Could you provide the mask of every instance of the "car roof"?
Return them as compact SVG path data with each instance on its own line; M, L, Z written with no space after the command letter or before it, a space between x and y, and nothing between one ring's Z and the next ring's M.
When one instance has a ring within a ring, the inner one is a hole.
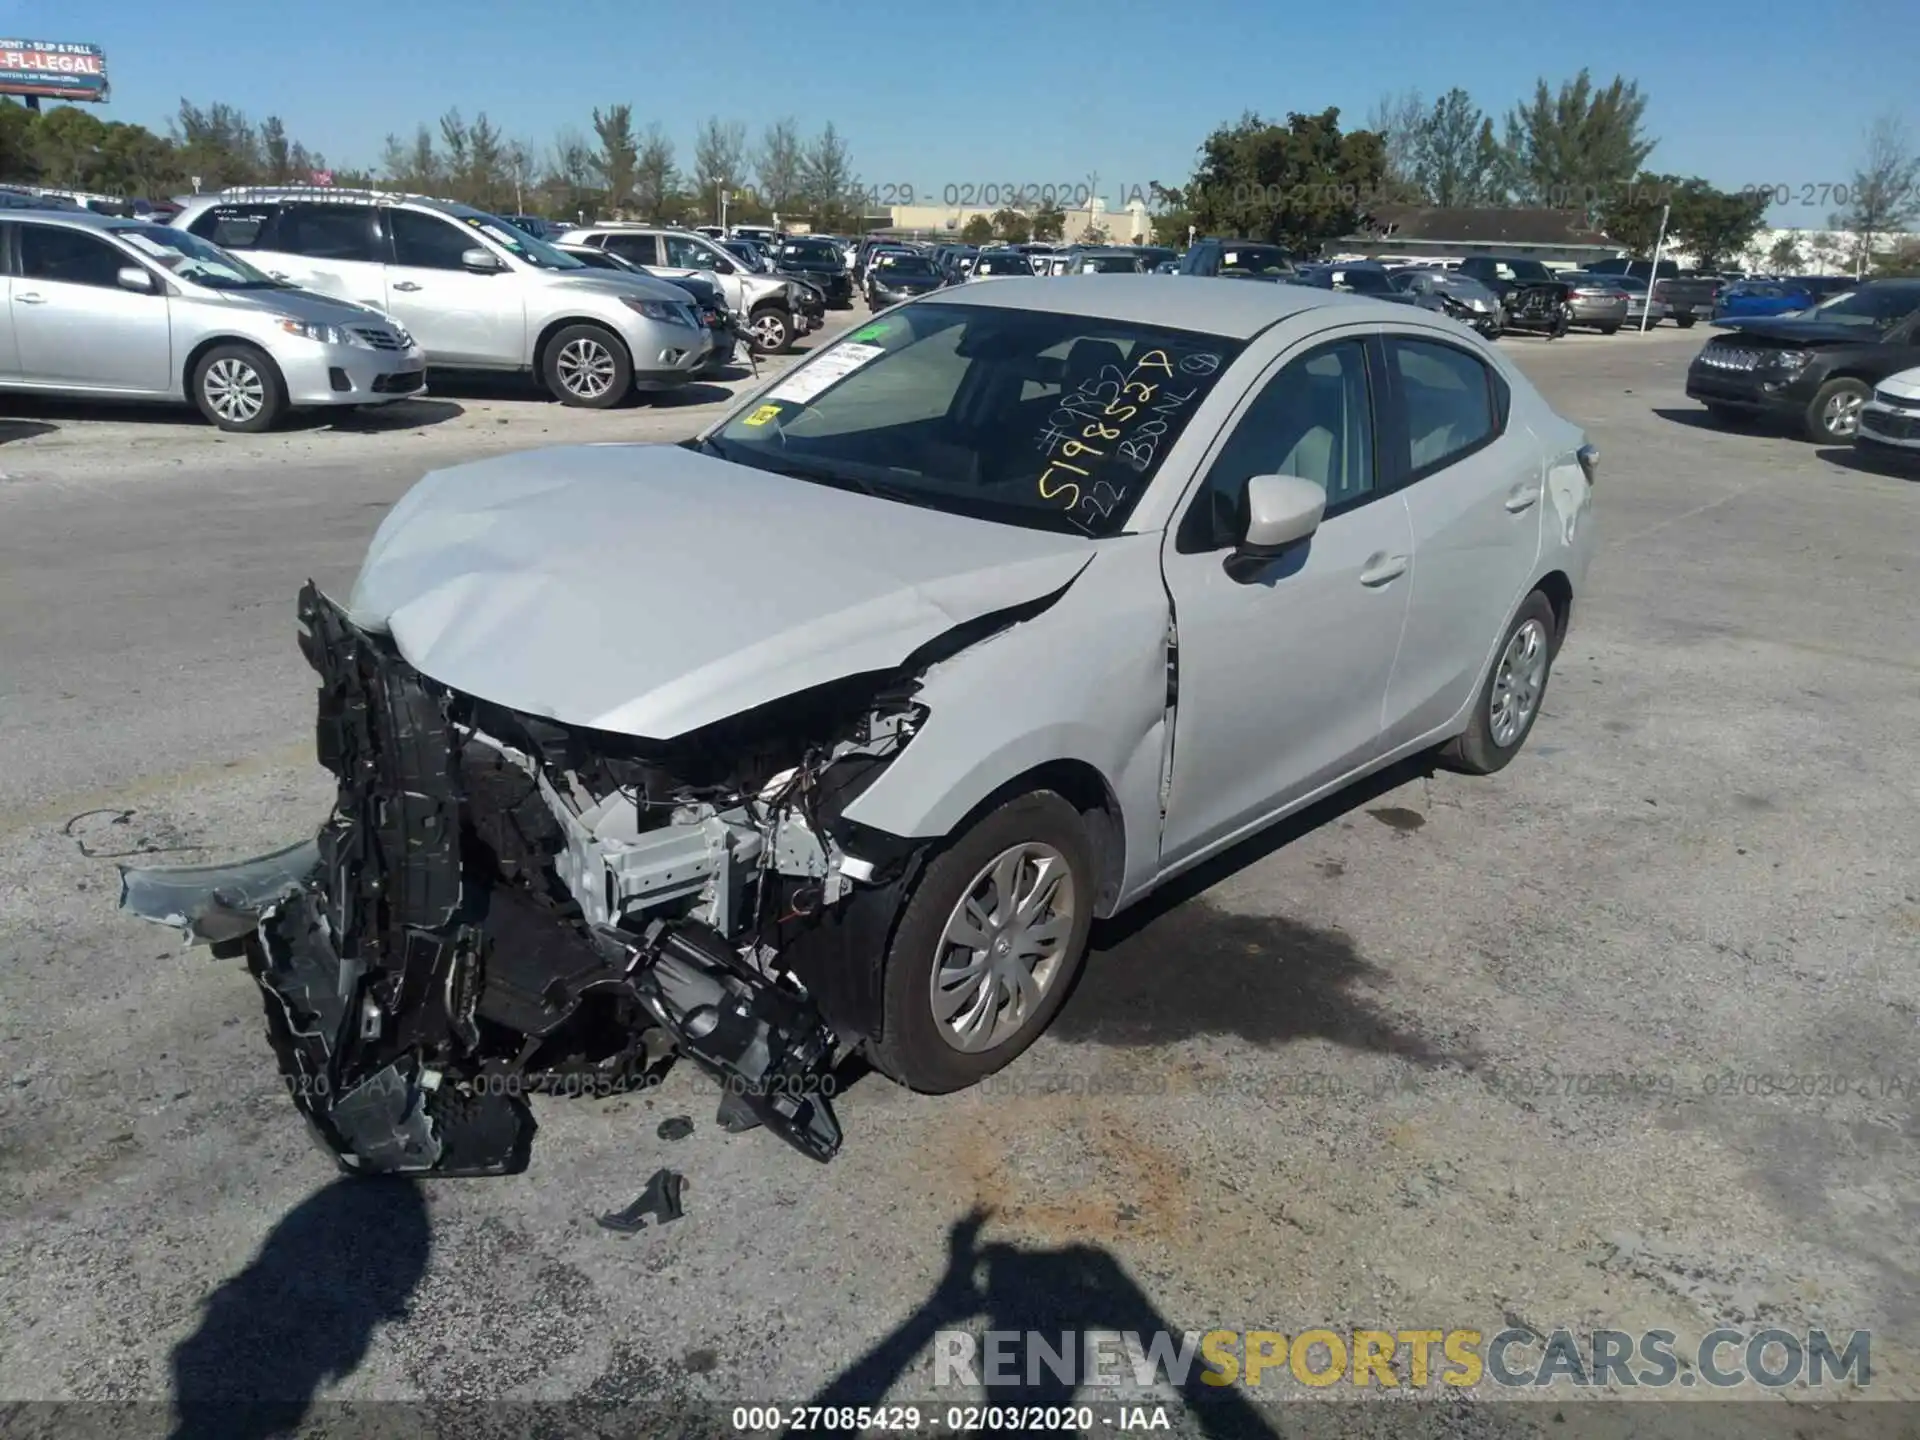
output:
M150 218L105 215L88 209L38 208L23 207L18 209L9 208L3 214L7 222L55 224L101 231L164 228L161 223Z
M933 303L1036 310L1193 331L1237 339L1249 339L1274 323L1308 310L1330 306L1357 307L1381 317L1404 323L1404 309L1381 301L1304 286L1184 276L1091 274L1060 277L1015 277L992 286L960 287L941 292Z

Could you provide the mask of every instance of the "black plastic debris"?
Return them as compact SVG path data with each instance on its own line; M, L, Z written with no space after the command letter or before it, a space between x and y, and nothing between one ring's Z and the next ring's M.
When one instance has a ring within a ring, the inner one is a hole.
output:
M663 1168L653 1175L638 1198L624 1210L598 1217L600 1227L620 1233L630 1234L665 1224L683 1217L682 1192L685 1178L678 1173ZM647 1219L653 1216L654 1224L650 1227Z
M686 1139L694 1132L695 1126L691 1118L686 1116L675 1116L663 1120L657 1128L657 1134L660 1139L671 1142Z

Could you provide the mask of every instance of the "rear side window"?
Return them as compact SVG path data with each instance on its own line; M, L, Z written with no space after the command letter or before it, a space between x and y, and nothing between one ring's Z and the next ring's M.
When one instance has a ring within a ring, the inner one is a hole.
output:
M256 205L221 205L208 210L196 218L188 227L190 233L228 250L246 250L265 243L263 237L273 217L273 207Z
M293 204L282 209L275 232L274 249L315 259L375 262L383 259L376 239L372 206Z
M1405 413L1408 454L1403 457L1411 478L1418 478L1464 458L1493 441L1505 422L1508 398L1505 386L1482 361L1467 352L1448 344L1394 337L1388 341L1392 365Z
M654 265L658 263L656 236L643 234L615 234L602 237L596 242L607 251L638 265Z

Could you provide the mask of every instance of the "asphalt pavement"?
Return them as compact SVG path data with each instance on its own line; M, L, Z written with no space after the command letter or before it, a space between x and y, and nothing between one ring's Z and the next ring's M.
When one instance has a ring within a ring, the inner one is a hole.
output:
M1263 837L1098 932L1085 976L1048 1037L981 1091L927 1099L866 1077L839 1098L846 1148L823 1168L761 1134L723 1135L709 1082L680 1070L652 1095L541 1102L533 1168L517 1178L418 1185L343 1181L305 1136L274 1072L248 976L117 914L116 858L192 863L254 853L311 833L330 791L311 759L312 677L294 647L293 595L304 579L344 585L381 514L424 470L530 445L685 436L731 386L608 414L565 411L503 381L456 382L375 417L258 438L219 437L189 416L0 399L0 1399L334 1402L340 1400L687 1402L932 1396L929 1336L942 1325L1195 1329L1669 1329L1694 1338L1720 1325L1874 1331L1872 1394L1920 1398L1920 1182L1915 973L1919 965L1920 485L1779 434L1711 429L1680 387L1703 332L1652 334L1502 342L1601 450L1599 554L1526 753L1493 779L1400 771ZM684 1219L626 1238L598 1226L666 1165L687 1176ZM1425 1416L1450 1434L1553 1428L1549 1407L1506 1407L1497 1417Z

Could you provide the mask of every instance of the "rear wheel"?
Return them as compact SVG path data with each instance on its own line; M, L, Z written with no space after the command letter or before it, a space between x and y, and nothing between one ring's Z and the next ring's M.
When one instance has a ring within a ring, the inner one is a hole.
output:
M1449 767L1474 775L1488 775L1503 769L1518 753L1540 712L1553 658L1557 621L1548 597L1536 590L1528 596L1506 631L1492 667L1475 702L1469 728L1441 750L1441 758Z
M550 340L543 357L543 379L549 391L564 405L582 408L610 408L624 402L632 390L632 362L624 344L611 331L597 325L581 323L564 328Z
M1696 317L1690 313L1673 316L1677 326L1682 329L1691 328L1696 322Z
M1609 323L1599 327L1601 335L1610 336L1616 334L1622 326L1618 323Z
M1817 391L1806 412L1804 428L1809 439L1818 442L1844 444L1852 442L1857 432L1860 411L1872 392L1863 381L1848 377L1829 380Z
M193 400L206 418L224 432L261 433L273 427L287 410L286 390L276 366L264 352L251 345L236 343L214 346L196 361L190 383Z
M750 343L756 352L763 354L779 353L789 347L794 337L794 327L790 315L775 306L767 305L755 310L750 314L749 329Z
M1058 1011L1084 958L1095 890L1089 842L1079 813L1061 795L1044 789L1010 799L957 838L927 867L902 913L885 961L882 1038L869 1049L874 1066L908 1088L927 1093L947 1093L974 1084L1012 1061L1037 1038Z

